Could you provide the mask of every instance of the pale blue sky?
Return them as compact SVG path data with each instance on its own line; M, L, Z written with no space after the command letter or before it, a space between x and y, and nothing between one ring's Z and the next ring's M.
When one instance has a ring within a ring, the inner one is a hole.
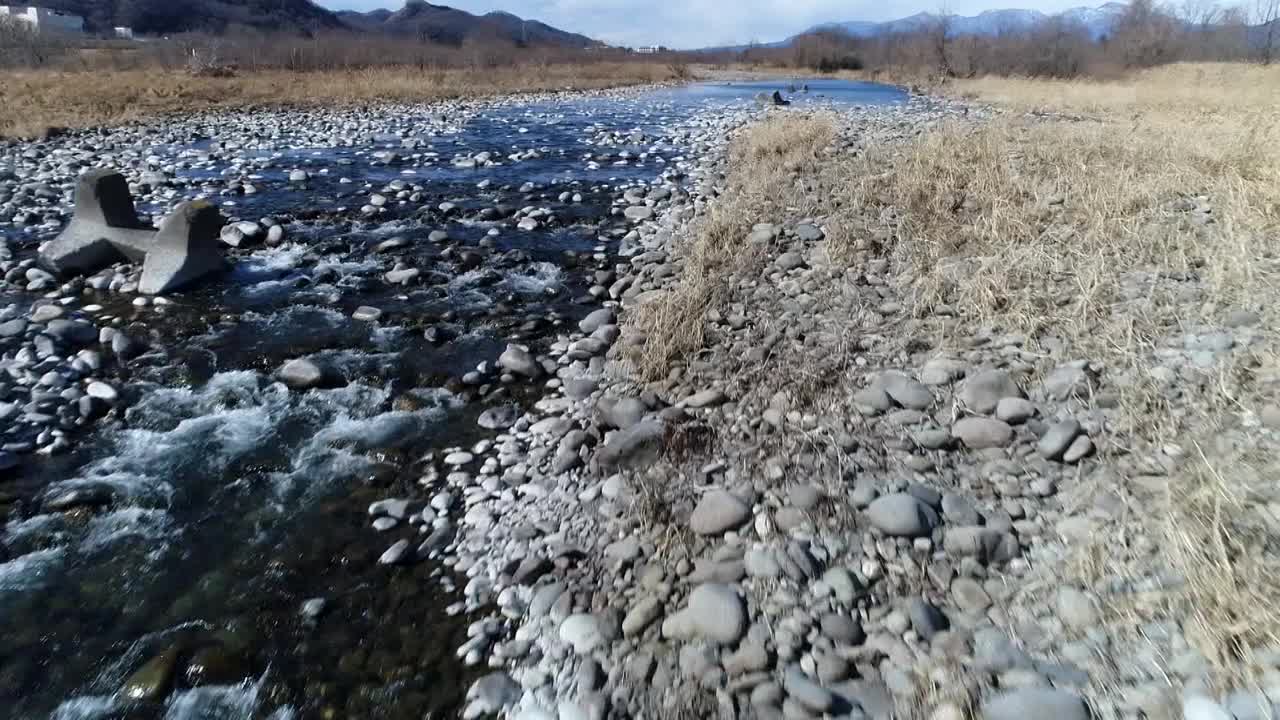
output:
M822 22L858 20L891 20L924 11L937 11L942 4L938 0L884 1L868 0L435 0L435 4L448 5L475 13L502 10L619 45L641 45L658 44L685 48L779 40ZM1056 12L1078 6L1102 4L1103 0L1010 0L1003 2L988 0L948 0L946 7L955 14L972 15L988 9L1019 8ZM368 10L383 7L398 9L404 0L316 0L320 5L333 9Z

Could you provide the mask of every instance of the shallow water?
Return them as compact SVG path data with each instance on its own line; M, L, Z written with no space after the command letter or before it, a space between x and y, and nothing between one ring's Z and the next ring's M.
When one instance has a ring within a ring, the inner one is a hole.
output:
M682 162L699 113L751 101L785 84L700 84L627 97L493 106L448 132L417 136L413 117L388 118L385 135L306 147L287 136L272 138L270 148L230 153L211 149L217 138L151 152L185 161L177 190L139 209L159 214L183 196L211 195L229 215L251 220L269 214L291 220L282 246L236 252L232 271L160 308L134 309L122 295L88 296L150 338L151 350L128 365L127 412L103 422L68 455L31 459L0 488L9 498L0 543L0 700L12 718L163 718L420 717L454 710L471 676L451 654L465 639L466 622L442 611L455 600L430 562L387 569L374 562L390 541L368 528L367 504L388 497L423 497L421 457L446 446L468 445L483 436L474 419L483 409L456 380L480 361L492 360L511 338L539 343L587 312L584 258L602 245L614 253L624 223L609 214L610 199L629 183L647 183ZM161 700L131 703L116 692L139 666L167 649L188 661L216 651L220 670L202 678L176 678ZM327 358L353 382L345 388L290 393L269 374L290 358L314 354ZM871 105L906 101L899 90L866 84L811 79L799 102ZM480 210L502 204L551 207L560 223L529 233L478 216ZM396 256L437 275L412 289L381 282L387 261L372 248L396 236L406 241ZM425 187L422 202L392 203L374 220L358 212L369 194L398 179ZM540 156L472 170L453 166L454 155L488 150L499 156L534 149ZM252 177L256 194L212 194L229 172ZM319 596L328 603L317 623L299 615L302 602ZM384 310L375 324L352 320L351 311L365 304ZM72 492L94 498L67 511L49 507ZM287 182L291 167L313 172L306 184ZM461 208L451 213L421 210L448 201ZM445 246L426 239L436 228L450 233ZM423 338L426 327L444 330L444 343ZM562 192L582 193L582 202L559 201ZM532 194L515 189L528 181L540 185Z

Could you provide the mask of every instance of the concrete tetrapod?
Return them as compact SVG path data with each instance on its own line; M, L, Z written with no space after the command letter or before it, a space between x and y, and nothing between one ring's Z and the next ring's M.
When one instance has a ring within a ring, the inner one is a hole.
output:
M178 289L208 274L219 271L225 267L217 235L225 222L218 209L204 201L183 202L162 223L158 231L143 224L138 218L124 176L111 170L99 169L86 172L78 179L72 220L59 236L40 249L40 260L44 266L58 274L93 273L123 259L144 264L138 291L148 294L158 294Z

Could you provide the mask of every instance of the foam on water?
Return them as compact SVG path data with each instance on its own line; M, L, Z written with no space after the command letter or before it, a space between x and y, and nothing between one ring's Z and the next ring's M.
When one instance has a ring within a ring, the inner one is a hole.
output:
M24 592L38 589L44 585L60 564L65 553L63 548L59 547L32 552L4 563L0 563L0 596L12 592Z
M202 687L179 691L170 696L164 706L162 720L252 720L256 717L262 700L261 696L267 677L266 673L260 678L235 685ZM50 716L50 720L102 720L128 708L128 703L115 695L86 695L64 701ZM293 720L296 714L293 708L287 706L274 710L267 720Z
M505 282L516 292L528 295L539 295L550 289L557 289L563 285L563 273L559 265L548 262L537 262L527 268L527 272L517 271L508 273L505 278Z

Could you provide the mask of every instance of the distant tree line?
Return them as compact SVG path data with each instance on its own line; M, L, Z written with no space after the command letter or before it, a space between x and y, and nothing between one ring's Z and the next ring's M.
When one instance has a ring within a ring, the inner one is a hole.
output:
M940 78L977 76L986 74L1061 77L1108 74L1179 61L1252 61L1268 63L1280 60L1280 0L1257 0L1250 6L1224 7L1214 0L1186 0L1180 7L1159 5L1151 0L1132 0L1105 35L1096 38L1088 27L1056 16L1030 29L1012 28L989 35L958 34L945 11L910 31L861 38L837 29L821 29L797 37L785 47L750 47L742 51L717 53L710 59L719 63L739 62L829 72L844 70L897 71Z

